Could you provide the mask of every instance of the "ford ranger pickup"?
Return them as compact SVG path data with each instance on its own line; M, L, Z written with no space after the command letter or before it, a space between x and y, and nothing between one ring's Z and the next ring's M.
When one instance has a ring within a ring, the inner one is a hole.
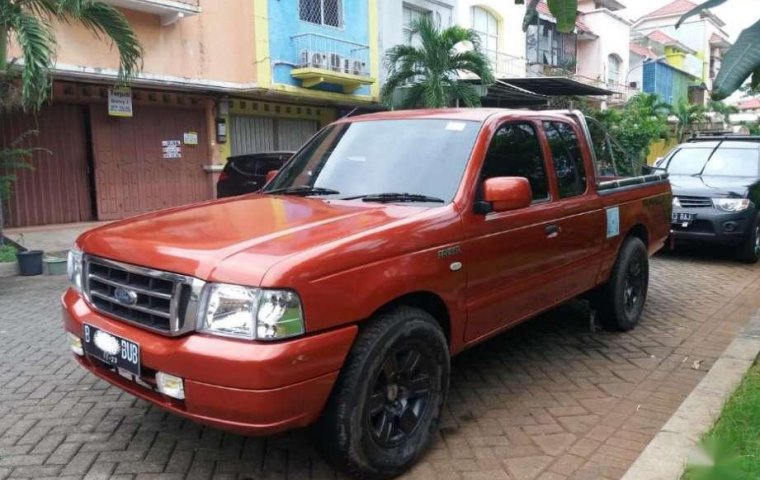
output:
M261 192L156 212L112 223L83 233L69 257L69 288L62 298L63 320L73 355L84 368L113 385L176 414L210 426L247 435L262 435L312 425L322 452L338 466L361 478L389 478L404 472L424 453L438 429L449 386L451 356L579 295L588 298L604 327L624 332L638 325L647 295L650 256L664 245L671 229L672 195L666 172L623 177L597 164L585 117L577 112L466 109L389 112L342 119L321 130L271 178Z

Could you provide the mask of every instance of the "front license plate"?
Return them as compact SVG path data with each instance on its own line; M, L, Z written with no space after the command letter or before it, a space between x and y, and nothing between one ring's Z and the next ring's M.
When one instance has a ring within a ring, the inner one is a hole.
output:
M687 225L691 223L695 218L695 214L690 213L678 212L673 212L672 217L672 223L677 224L681 224L681 225L685 224Z
M140 349L138 344L109 333L91 325L85 324L83 327L83 346L86 353L99 359L118 370L123 370L140 377Z

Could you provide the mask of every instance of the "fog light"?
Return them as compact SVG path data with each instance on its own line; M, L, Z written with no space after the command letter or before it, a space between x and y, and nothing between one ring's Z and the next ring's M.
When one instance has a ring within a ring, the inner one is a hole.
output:
M723 226L725 232L729 232L730 233L736 231L737 225L736 223L732 222L725 222Z
M157 372L155 376L159 392L170 397L181 400L185 399L183 379L164 372Z
M68 343L70 348L72 352L79 356L84 356L83 346L81 338L72 333L68 332Z

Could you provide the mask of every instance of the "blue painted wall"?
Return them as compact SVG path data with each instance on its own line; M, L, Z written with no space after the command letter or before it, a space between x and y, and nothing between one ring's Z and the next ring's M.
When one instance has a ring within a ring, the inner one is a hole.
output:
M341 1L343 12L343 28L320 25L304 21L299 18L299 0L268 0L269 28L269 47L273 72L272 79L273 83L301 86L301 82L290 75L291 70L296 67L292 65L300 61L300 53L292 37L299 34L308 33L315 33L365 45L369 45L369 13L368 0L345 0ZM340 86L322 84L310 89L339 92L343 91ZM355 95L370 95L370 86L363 86L354 92ZM344 45L346 53L354 46ZM368 50L365 57L370 58ZM369 61L366 68L369 69Z
M644 64L643 75L643 91L647 93L655 93L664 101L674 106L678 104L681 100L688 100L688 88L693 82L692 77L664 63L658 62L649 62Z

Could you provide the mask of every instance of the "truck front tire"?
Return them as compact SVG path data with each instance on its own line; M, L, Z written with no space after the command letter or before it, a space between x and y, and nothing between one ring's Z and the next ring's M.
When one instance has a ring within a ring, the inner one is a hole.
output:
M646 299L649 280L649 260L647 248L639 238L629 236L623 243L621 247L609 281L596 292L594 304L598 311L601 323L607 330L628 331L632 329L639 323Z
M338 467L360 478L379 479L395 477L410 468L428 447L438 429L448 390L450 367L447 342L440 326L430 314L416 308L400 307L370 320L361 330L341 372L325 410L315 429L316 443L326 457Z

